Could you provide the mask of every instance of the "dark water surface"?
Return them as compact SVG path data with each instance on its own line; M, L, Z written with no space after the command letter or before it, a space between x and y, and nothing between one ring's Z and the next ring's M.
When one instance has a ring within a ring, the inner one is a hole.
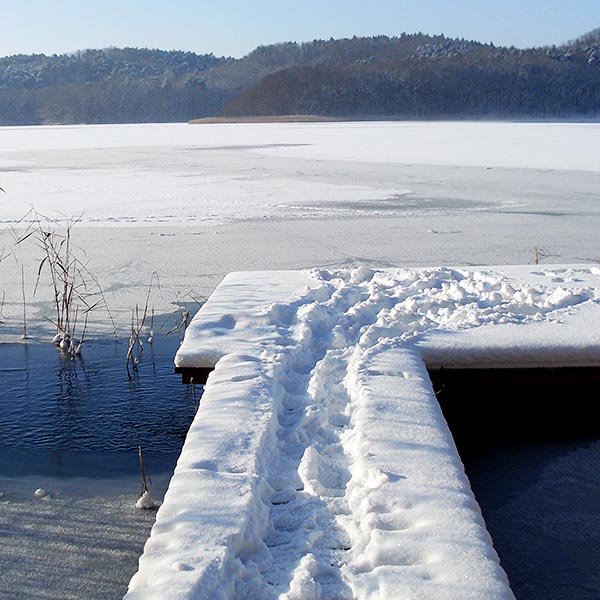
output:
M514 593L518 600L598 600L600 596L600 421L597 417L596 402L600 377L598 368L582 368L528 369L473 369L430 372L434 388L462 459L473 490Z
M159 502L163 498L200 396L200 391L182 384L173 371L173 358L180 340L166 336L144 347L137 376L130 381L126 369L126 343L111 341L89 341L82 358L71 359L49 343L0 343L0 598L15 600L46 600L50 598L101 600L123 597L155 518L155 512L135 508L140 488L138 445L142 446L152 497ZM40 499L33 492L40 487L48 493Z
M72 359L51 344L31 343L0 343L0 476L39 474L61 477L106 477L122 475L139 470L137 448L142 446L146 461L157 470L173 468L196 410L199 391L181 384L179 376L173 374L173 358L179 344L177 337L164 337L144 346L137 376L130 380L126 368L127 345L123 342L107 341L92 341L84 347L82 356Z
M466 470L503 566L508 574L511 586L518 600L597 600L600 596L600 440L575 440L547 444L523 445L493 448L466 462Z

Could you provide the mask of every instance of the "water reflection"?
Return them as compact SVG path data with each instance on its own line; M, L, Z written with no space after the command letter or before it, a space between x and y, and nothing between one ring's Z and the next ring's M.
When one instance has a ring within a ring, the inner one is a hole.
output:
M49 343L0 343L0 496L3 504L0 513L0 598L87 598L91 600L122 597L154 520L154 513L135 509L140 477L137 447L141 444L152 497L161 501L197 405L196 389L180 384L180 377L173 374L173 358L179 342L176 338L155 338L154 345L143 350L138 377L130 382L125 368L126 344L107 340L87 343L83 357L72 359ZM46 490L49 496L39 499L33 498L37 487Z
M45 450L36 460L61 471L60 462L71 453L127 455L142 445L145 453L177 455L181 447L197 406L196 390L181 384L179 377L173 374L172 360L179 342L176 338L158 338L143 351L138 376L130 380L125 369L126 344L112 341L89 342L84 349L84 356L72 359L49 344L0 344L0 447L6 459L8 450L26 451ZM3 459L0 469L5 472L10 468ZM61 457L50 461L49 456Z

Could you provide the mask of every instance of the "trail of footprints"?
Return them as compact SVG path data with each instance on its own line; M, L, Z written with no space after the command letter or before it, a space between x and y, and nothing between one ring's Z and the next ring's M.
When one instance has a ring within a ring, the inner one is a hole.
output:
M368 511L378 514L378 523L365 528L350 511L346 487L351 478L352 460L349 447L345 453L342 440L352 437L351 404L345 381L353 354L371 346L384 336L405 340L435 326L467 327L482 322L499 320L493 306L502 306L504 322L519 322L536 317L556 308L537 290L524 290L522 304L516 303L514 289L502 279L495 280L484 274L440 269L426 273L400 272L394 281L379 280L367 271L320 274L321 284L292 305L273 304L269 316L283 338L281 353L273 360L278 423L277 440L268 459L267 483L272 491L268 499L269 525L261 548L242 559L248 578L238 590L237 598L296 600L309 597L325 600L345 600L355 597L342 575L342 566L351 564L354 575L367 572L375 566L362 555L369 538L403 529L402 520L388 512L389 508L371 506ZM393 556L386 556L382 564L422 564L421 557L404 555L397 549ZM361 537L360 543L353 548L348 530ZM469 300L472 312L464 312L462 304ZM568 303L581 302L581 298L573 297Z
M332 333L341 315L359 300L355 290L347 299L336 286L326 285L318 302L298 304L293 329L295 339L287 348L276 371L276 384L279 388L278 426L276 450L271 458L267 481L272 490L270 502L269 530L264 539L266 552L246 560L246 568L258 568L265 583L261 597L293 600L307 594L307 584L318 598L342 600L354 598L351 590L343 580L340 568L348 562L351 545L349 536L340 521L350 512L344 493L350 477L349 458L344 452L340 435L350 425L346 411L349 400L344 383L351 347L345 344L340 348L330 348ZM275 308L274 312L281 318L281 308ZM286 314L286 322L292 315Z

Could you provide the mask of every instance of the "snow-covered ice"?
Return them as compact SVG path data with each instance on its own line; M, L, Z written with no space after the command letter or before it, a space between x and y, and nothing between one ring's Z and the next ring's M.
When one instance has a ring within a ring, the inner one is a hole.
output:
M0 536L2 547L0 554L0 598L8 599L75 598L101 600L120 597L126 591L128 575L135 572L137 560L154 520L155 512L135 509L135 480L120 477L111 479L46 477L39 475L0 477ZM170 473L155 473L156 489L165 490ZM36 494L36 487L41 485L45 495Z
M143 303L153 271L160 276L161 298L155 298L157 314L173 310L172 302L209 295L226 273L238 270L289 269L367 265L373 267L500 264L523 264L532 260L535 247L542 248L545 262L576 263L598 261L597 237L600 179L598 124L538 123L350 123L185 125L181 124L0 128L0 183L6 192L0 195L0 221L7 229L32 208L48 218L81 217L73 232L74 240L86 253L89 268L97 277L124 330L128 329L132 306ZM28 294L33 289L41 254L34 244L22 244L16 251L12 235L0 233L0 256L15 252L19 262L7 259L0 261L0 294L6 292L1 318L10 326L21 318L21 264L24 268ZM42 284L30 305L30 321L42 324L52 300Z
M144 598L427 598L512 598L429 381L423 356L427 351L441 365L454 366L453 349L479 356L470 365L500 366L511 363L513 346L523 366L539 365L539 353L557 351L559 364L569 364L564 349L576 350L575 364L599 363L600 268L575 266L563 268L515 267L475 270L450 268L375 270L369 268L229 274L193 321L175 361L179 367L215 366L136 576L132 580L127 599ZM468 336L470 331L485 331L482 337ZM182 563L189 566L185 571L173 567Z

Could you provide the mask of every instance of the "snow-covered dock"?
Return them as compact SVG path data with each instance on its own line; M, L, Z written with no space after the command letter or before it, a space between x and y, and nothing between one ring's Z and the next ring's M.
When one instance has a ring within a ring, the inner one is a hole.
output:
M600 268L587 266L470 268L436 268L375 271L368 269L238 273L228 275L193 320L176 358L176 367L213 369L157 520L126 599L279 598L283 600L321 598L513 599L431 385L425 368L600 366Z

